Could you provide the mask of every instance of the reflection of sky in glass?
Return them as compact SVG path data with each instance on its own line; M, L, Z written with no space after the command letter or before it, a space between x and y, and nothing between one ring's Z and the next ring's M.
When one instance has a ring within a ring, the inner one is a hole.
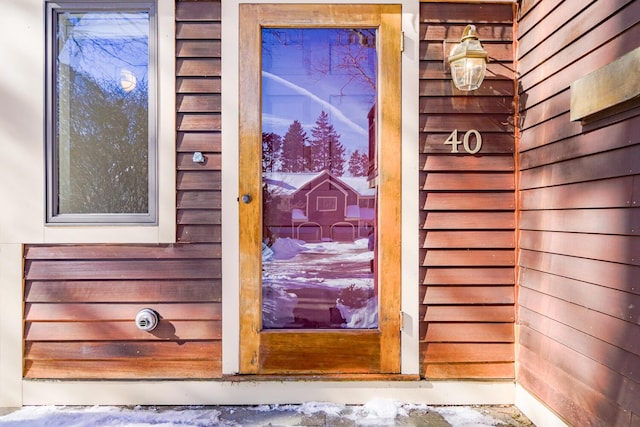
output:
M329 116L330 122L341 137L341 141L348 153L357 149L366 153L368 149L368 125L367 114L375 102L376 80L375 29L262 29L263 52L262 65L262 84L263 132L273 132L284 137L290 124L295 120L300 121L308 135L316 120L323 109Z
M114 213L148 213L148 88L150 12L146 10L124 12L105 10L55 13L56 45L53 50L55 62L55 126L57 174L57 214Z
M58 64L68 65L77 72L90 76L105 89L122 85L125 77L144 83L143 87L147 87L147 79L149 55L148 43L149 33L149 14L145 12L87 12L85 13L64 13L59 15L57 40L58 44Z

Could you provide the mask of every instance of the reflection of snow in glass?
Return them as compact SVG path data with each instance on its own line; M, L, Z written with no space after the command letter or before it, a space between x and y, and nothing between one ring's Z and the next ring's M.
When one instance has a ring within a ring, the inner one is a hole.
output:
M336 305L342 316L346 321L344 326L345 328L366 329L377 327L378 321L378 304L377 297L372 297L367 302L365 306L361 307L352 307L345 305L338 301Z
M304 242L300 240L287 238L283 239L277 239L271 247L271 251L273 251L273 260L285 260L290 259L294 257L299 253L307 250L304 245Z
M373 295L374 281L371 266L374 252L367 249L368 239L360 239L353 242L331 242L311 243L289 238L278 238L268 250L269 256L263 258L263 327L268 328L303 327L336 328L376 328L378 323L377 296Z
M281 286L270 286L263 289L263 323L265 327L272 328L283 328L295 321L293 311L297 303L297 298L296 294L286 292Z

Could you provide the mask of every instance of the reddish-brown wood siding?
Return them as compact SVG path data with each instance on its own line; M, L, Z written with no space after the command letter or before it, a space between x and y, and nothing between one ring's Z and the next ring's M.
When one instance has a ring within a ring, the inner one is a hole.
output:
M219 377L221 370L221 283L220 248L218 243L166 246L107 245L103 246L26 246L25 251L25 378L206 378ZM158 327L151 332L139 331L134 322L137 311L146 307L156 310L161 318Z
M515 228L514 97L513 30L514 10L511 4L428 3L421 3L420 52L420 115L421 197L422 251L421 276L421 376L429 378L514 378ZM444 60L453 43L458 43L466 24L475 24L481 41L491 57L486 80L478 91L468 93L456 91ZM456 128L461 139L467 130L476 129L483 137L483 148L477 155L451 153L451 146L443 143Z
M24 377L31 378L101 379L146 378L215 378L221 376L221 222L220 33L220 1L181 2L176 3L177 167L177 245L30 245L25 247L25 288ZM162 319L153 332L139 331L134 322L137 311L146 307L156 310ZM203 152L207 161L203 164L192 163L194 151Z
M519 151L520 179L519 327L518 382L572 425L609 426L635 426L640 419L640 326L638 311L640 300L640 191L640 112L638 108L587 124L569 121L570 85L578 79L610 63L638 46L640 38L640 3L632 0L598 1L585 2L528 0L521 3L517 28L521 130Z
M181 1L176 4L176 52L177 94L177 174L177 211L178 223L177 242L219 242L221 238L221 42L221 1L190 2ZM195 151L203 152L206 163L193 163L192 158Z

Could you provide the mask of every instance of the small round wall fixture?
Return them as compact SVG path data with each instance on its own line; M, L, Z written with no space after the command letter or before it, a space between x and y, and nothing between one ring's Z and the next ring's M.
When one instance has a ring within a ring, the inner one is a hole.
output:
M140 330L149 332L155 329L159 322L159 318L158 314L155 310L148 308L144 308L139 311L136 316L135 321L136 325Z
M457 89L464 91L472 91L479 88L485 76L487 59L488 55L480 43L476 34L476 29L474 25L467 25L464 30L460 43L453 47L448 58L450 65L453 82Z

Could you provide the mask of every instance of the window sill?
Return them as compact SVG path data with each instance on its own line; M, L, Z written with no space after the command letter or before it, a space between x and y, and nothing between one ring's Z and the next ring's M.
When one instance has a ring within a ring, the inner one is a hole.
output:
M175 243L175 227L170 227L154 225L74 225L56 224L45 226L43 231L44 243L116 243Z

